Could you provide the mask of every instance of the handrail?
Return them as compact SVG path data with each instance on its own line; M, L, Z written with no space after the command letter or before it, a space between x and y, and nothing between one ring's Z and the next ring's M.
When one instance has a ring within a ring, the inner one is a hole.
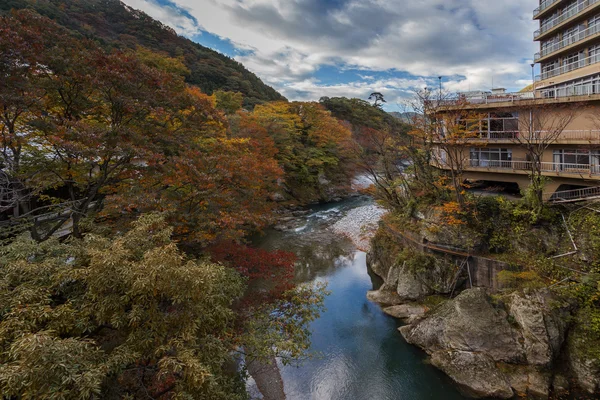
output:
M535 54L534 59L536 61L563 48L581 41L600 32L600 23L595 23L597 24L591 26L584 30L568 37L543 49L539 52Z
M517 130L511 130L507 131L481 131L477 137L466 138L463 140L474 141L479 141L483 139L498 140L511 140L517 143L524 142L522 141L533 142L543 140L561 141L562 140L595 141L600 141L600 130L564 130L559 133L550 131L535 131L530 135L526 132L521 132Z
M600 62L600 54L596 54L567 64L556 67L551 70L546 71L541 74L536 76L536 81L544 80L578 69L591 65L595 64Z
M578 189L564 191L560 191L552 193L546 193L545 196L550 196L549 201L554 202L562 202L578 200L583 200L587 198L600 196L600 186L598 187L593 187Z
M534 168L534 163L530 161L512 160L495 160L473 159L465 159L464 164L466 169L473 168L500 169L518 171L530 171ZM559 163L549 162L541 162L539 165L539 170L546 173L567 174L574 174L591 176L594 175L600 175L600 166L589 164ZM441 166L450 166L446 162L438 160L437 163Z
M546 99L551 98L571 97L584 96L588 96L596 94L600 94L600 81L596 81L591 83L583 84L573 84L568 86L560 87L556 87L545 89L540 90L541 97Z
M563 22L580 13L595 4L600 0L580 0L577 6L568 10L568 11L562 14L558 15L553 18L549 20L544 24L538 30L534 32L534 38L535 38L557 26Z
M471 97L460 93L457 94L456 98L445 99L438 102L438 105L455 104L461 101L465 101L472 104L486 104L502 102L512 102L524 100L533 100L535 97L533 92L520 92L518 93L505 93L499 94L487 93L483 93L479 96L475 97Z
M562 0L545 0L541 2L540 6L535 9L533 13L534 17L543 11L557 3Z

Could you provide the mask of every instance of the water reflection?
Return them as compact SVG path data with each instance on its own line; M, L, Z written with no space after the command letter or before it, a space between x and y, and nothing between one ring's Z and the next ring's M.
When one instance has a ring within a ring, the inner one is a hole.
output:
M447 377L425 362L425 356L421 351L405 342L397 331L399 323L382 312L380 307L366 300L366 292L380 285L380 281L372 280L367 269L365 253L357 251L350 242L328 231L327 226L332 222L325 219L315 219L313 214L302 232L283 233L272 231L256 243L265 248L294 251L299 257L296 279L303 281L326 281L331 294L325 301L326 312L311 325L312 335L312 351L321 355L304 363L299 367L280 367L288 400L330 400L463 399ZM357 204L353 203L331 206L342 211ZM318 214L327 210L315 210Z

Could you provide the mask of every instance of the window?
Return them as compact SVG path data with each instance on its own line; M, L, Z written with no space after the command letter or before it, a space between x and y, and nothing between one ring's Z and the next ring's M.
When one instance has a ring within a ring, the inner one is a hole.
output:
M590 164L598 162L597 152L590 153L590 150L576 149L561 149L559 150L554 150L553 155L554 166L553 170L559 171L586 170L590 168Z
M575 26L564 31L563 38L564 46L568 45L572 43L576 42L581 39L579 33L584 31L586 27L582 24L580 24Z
M575 69L582 67L584 62L584 55L582 51L578 52L567 55L564 59L564 65L565 71L563 72L568 72Z
M559 42L559 38L560 37L556 36L548 40L541 43L541 50L543 54L546 54L551 52L554 51L554 46Z
M599 62L600 62L600 45L596 45L589 47L588 51L589 53L589 63L587 64L593 64Z
M513 138L519 129L519 116L518 112L498 112L494 113L490 113L487 120L484 120L483 128L488 131L488 137L495 139Z
M547 63L543 63L541 67L542 74L542 78L545 79L552 77L558 74L558 70L560 66L558 60L555 60L555 61Z
M476 167L508 168L512 168L512 150L500 148L471 148L470 153L471 166Z

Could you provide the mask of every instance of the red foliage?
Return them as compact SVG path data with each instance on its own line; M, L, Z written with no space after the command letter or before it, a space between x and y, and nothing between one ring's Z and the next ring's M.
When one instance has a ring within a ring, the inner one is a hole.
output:
M236 269L241 274L249 279L249 288L260 288L259 292L253 291L245 300L253 303L280 299L284 293L294 287L294 265L297 258L294 253L279 250L271 251L253 248L228 241L219 243L210 249L213 261L218 262Z

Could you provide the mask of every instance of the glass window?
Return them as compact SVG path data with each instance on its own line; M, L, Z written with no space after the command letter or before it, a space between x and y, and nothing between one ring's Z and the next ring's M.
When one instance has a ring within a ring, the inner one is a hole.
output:
M501 148L471 148L470 152L471 156L471 166L478 167L507 168L511 168L512 154L512 150Z
M564 170L579 168L587 168L594 159L594 154L590 155L590 151L586 150L578 149L562 149L560 150L554 150L554 159L555 167L554 169L563 171Z

